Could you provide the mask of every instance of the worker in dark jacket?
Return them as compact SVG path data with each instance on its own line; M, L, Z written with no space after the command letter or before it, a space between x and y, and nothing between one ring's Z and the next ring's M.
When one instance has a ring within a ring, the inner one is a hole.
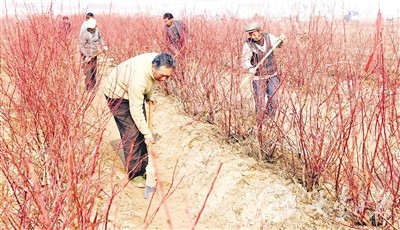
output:
M167 50L177 56L177 55L185 52L185 46L187 41L188 31L187 26L180 20L174 20L173 15L170 13L166 13L163 15L163 19L165 24L165 36L166 40Z

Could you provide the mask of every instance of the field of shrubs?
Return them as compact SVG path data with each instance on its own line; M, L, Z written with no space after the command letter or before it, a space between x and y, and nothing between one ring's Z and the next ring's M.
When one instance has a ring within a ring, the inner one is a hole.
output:
M177 57L178 65L173 79L159 88L166 94L173 96L182 103L185 113L219 127L221 140L248 146L248 153L262 164L284 162L287 167L287 174L297 179L307 190L326 189L340 205L344 216L356 226L378 226L385 229L400 229L400 107L399 103L400 83L400 21L383 21L382 37L375 38L377 31L375 23L349 22L322 17L312 16L306 21L292 19L274 20L268 18L238 19L233 16L214 18L187 15L183 20L189 25L190 39L187 45L188 54ZM6 228L30 229L87 228L107 227L108 211L98 213L94 207L98 200L111 207L119 191L117 187L110 188L112 196L104 196L101 185L106 178L100 173L103 162L102 147L105 125L108 111L92 111L93 92L84 90L78 47L78 31L84 17L80 14L71 15L72 32L66 35L59 32L60 18L45 14L33 14L1 17L0 122L0 220ZM254 108L251 93L243 82L247 75L240 65L241 50L245 39L244 26L253 19L263 24L263 30L277 35L286 34L286 40L281 48L276 50L279 66L280 85L278 90L279 104L275 120L262 132L256 131ZM96 15L97 23L110 49L103 57L117 64L135 55L145 52L164 50L163 25L161 17L142 15L123 16L111 13L107 15ZM365 68L373 51L375 56L366 72ZM94 122L93 114L98 115Z

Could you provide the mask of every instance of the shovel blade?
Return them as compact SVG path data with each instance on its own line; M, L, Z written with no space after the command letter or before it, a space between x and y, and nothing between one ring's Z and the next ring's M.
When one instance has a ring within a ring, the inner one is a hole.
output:
M147 199L148 199L151 193L155 192L156 188L157 187L151 187L147 185L146 184L144 191L144 198Z

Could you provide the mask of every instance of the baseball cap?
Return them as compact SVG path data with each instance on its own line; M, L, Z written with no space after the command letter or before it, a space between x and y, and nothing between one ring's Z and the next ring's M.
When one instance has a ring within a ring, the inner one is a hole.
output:
M87 22L86 26L88 27L86 28L94 29L95 28L97 24L95 19L94 18L90 18Z

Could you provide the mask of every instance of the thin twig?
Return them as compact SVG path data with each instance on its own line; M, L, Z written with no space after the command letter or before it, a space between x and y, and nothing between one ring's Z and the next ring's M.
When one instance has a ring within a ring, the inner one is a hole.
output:
M224 163L220 163L215 176L208 193L205 200L204 201L202 207L199 212L195 221L194 225L192 226L192 230L194 230L199 220L204 209L210 194L214 187L214 185L219 174L222 167L222 164Z

